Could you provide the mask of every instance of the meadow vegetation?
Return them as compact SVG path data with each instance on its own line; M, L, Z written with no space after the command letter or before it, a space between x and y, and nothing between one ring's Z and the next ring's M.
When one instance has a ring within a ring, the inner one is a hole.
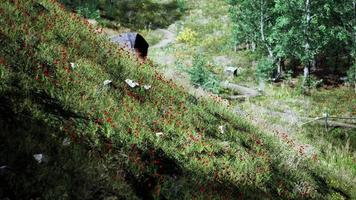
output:
M301 148L297 150L289 147L296 141L287 135L282 140L251 124L249 120L232 112L232 106L222 106L219 98L199 99L191 95L171 80L167 80L160 74L160 68L149 61L144 62L108 41L105 35L97 34L98 30L78 15L70 12L62 5L53 0L17 0L0 3L0 45L0 130L0 138L3 143L0 149L0 166L9 166L9 170L0 174L6 181L0 183L0 198L23 199L194 199L355 199L355 157L351 155L354 143L349 141L348 148L344 147L342 135L335 129L332 134L342 138L332 145L345 149L338 154L331 147L333 155L344 155L340 160L330 153L309 155ZM205 59L197 57L193 61L192 81L202 85L207 84L206 79L213 80L211 73L205 68L215 51L229 52L229 39L214 40L213 36L202 38L202 48L207 50ZM214 22L223 19L212 9L219 5L226 9L226 1L210 1L200 5L206 14L213 18L211 23L202 22L200 27L194 25L193 17L182 24L201 36L222 26ZM166 51L186 55L197 50L183 43L187 51L183 53L173 47ZM204 1L183 4L187 12ZM33 158L33 154L45 154L45 160L39 163ZM125 83L126 79L136 80L140 86L132 87ZM310 97L316 99L325 97L321 91ZM334 139L328 136L322 138L327 142ZM243 58L248 64L251 57ZM354 111L345 104L344 109ZM124 20L118 14L115 19ZM216 33L220 39L222 33ZM151 86L148 90L143 85ZM336 169L343 169L342 174ZM276 96L286 96L270 93ZM197 15L203 14L198 10ZM317 100L311 102L318 104Z

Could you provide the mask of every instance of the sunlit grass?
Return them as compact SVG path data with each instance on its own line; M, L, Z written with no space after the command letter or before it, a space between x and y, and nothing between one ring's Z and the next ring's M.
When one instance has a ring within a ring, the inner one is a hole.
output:
M1 97L12 103L6 104L16 116L25 114L32 119L53 128L51 134L69 138L72 143L80 145L94 158L103 161L107 171L97 175L106 177L107 183L129 185L143 191L149 197L167 197L174 199L183 197L189 199L196 197L207 199L243 197L253 199L265 198L276 199L295 198L312 198L319 199L336 192L329 184L319 183L331 180L330 184L347 195L352 195L352 181L328 174L330 168L318 165L322 160L307 158L292 149L287 148L286 144L250 124L247 120L237 116L227 107L223 107L217 98L209 101L195 98L171 81L165 80L149 61L144 63L108 41L105 36L95 34L96 30L85 21L73 14L69 14L54 1L44 0L39 4L31 1L21 0L16 3L8 2L0 4L0 10L4 14L0 21L0 42L3 47L0 51L1 69ZM140 86L132 88L124 81L128 79L137 81ZM145 90L142 85L150 85L151 89ZM75 186L67 191L75 191Z

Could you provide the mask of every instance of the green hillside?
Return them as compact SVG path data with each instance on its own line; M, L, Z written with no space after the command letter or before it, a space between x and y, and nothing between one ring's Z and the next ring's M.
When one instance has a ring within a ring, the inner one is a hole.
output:
M217 199L356 199L354 177L335 173L329 165L315 155L307 156L302 149L297 151L270 134L256 128L221 105L220 99L197 99L169 80L165 80L150 61L144 63L109 42L105 35L96 34L96 29L83 19L67 11L53 0L3 0L0 5L0 142L0 166L3 166L0 176L0 199ZM136 81L141 85L133 88L126 83L127 79ZM39 162L34 159L34 154L44 154L44 159ZM144 85L152 87L145 90Z

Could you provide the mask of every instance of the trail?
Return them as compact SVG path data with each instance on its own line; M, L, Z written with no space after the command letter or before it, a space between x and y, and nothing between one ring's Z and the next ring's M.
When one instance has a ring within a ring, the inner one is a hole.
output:
M301 156L305 156L310 158L316 154L316 149L312 146L296 140L294 136L297 131L296 126L302 122L302 118L297 114L293 112L280 112L261 107L249 102L251 109L245 109L243 110L237 106L231 108L231 111L237 115L247 118L256 126L277 138L291 148L298 152ZM200 98L208 98L216 100L217 99L224 106L231 105L231 100L238 99L249 99L260 95L260 92L256 89L239 85L225 81L221 81L221 87L236 91L242 95L232 96L230 100L225 99L218 95L205 90L203 88L194 86L190 83L189 76L185 73L174 68L174 63L175 57L171 55L164 53L164 48L170 44L174 44L175 40L175 34L166 29L158 29L158 31L162 32L164 35L163 39L157 44L151 47L160 52L159 56L152 58L155 62L164 66L162 72L166 78L172 80L182 87L192 95L199 99ZM273 116L279 118L282 123L273 123L263 118L264 115L269 116Z
M161 70L165 77L172 80L182 87L189 93L199 99L202 98L207 98L217 100L224 106L231 105L232 101L237 99L248 100L260 95L260 92L255 89L239 85L225 81L221 82L221 87L236 91L240 94L239 95L227 97L230 100L224 99L218 95L205 90L203 88L194 86L190 83L189 76L185 73L175 69L174 64L176 58L172 55L165 53L164 48L171 44L175 44L175 40L176 34L166 29L158 29L154 31L163 33L163 38L156 44L150 47L150 49L155 49L159 54L151 58L158 64L164 66ZM242 109L238 106L231 108L231 111L237 115L249 119L255 126L259 127L268 134L271 134L301 154L307 157L311 157L316 154L315 148L310 145L295 140L293 136L297 131L296 126L302 122L302 118L295 113L291 112L280 112L272 110L249 103L251 109ZM273 116L279 118L281 123L272 123L262 117L265 116ZM117 34L119 33L111 29L105 28L103 32L109 36ZM221 59L217 59L218 64L224 64ZM220 57L224 58L228 56L220 56Z
M158 31L164 34L164 37L160 42L150 48L163 48L169 45L169 44L174 42L175 40L175 34L169 31L170 30L162 29L158 29L155 31Z

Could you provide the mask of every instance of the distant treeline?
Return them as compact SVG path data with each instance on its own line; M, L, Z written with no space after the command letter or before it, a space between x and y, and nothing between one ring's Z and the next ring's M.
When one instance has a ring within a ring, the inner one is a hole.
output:
M310 72L317 71L329 72L336 73L337 72L345 74L348 69L350 75L350 79L355 79L355 59L356 49L355 42L356 24L355 26L356 15L355 0L249 0L228 0L230 7L230 12L234 25L233 32L236 48L246 47L263 53L266 57L260 66L260 71L267 73L267 77L269 76L283 73L283 70L288 70L292 66L303 66L304 70L304 77L307 78ZM289 68L284 66L286 60L291 61L293 63Z
M181 16L181 14L179 6L178 1L172 1L168 3L156 3L149 0L81 0L58 0L70 9L81 12L82 15L89 18L102 17L118 23L125 27L135 29L152 28L165 27L171 24Z

